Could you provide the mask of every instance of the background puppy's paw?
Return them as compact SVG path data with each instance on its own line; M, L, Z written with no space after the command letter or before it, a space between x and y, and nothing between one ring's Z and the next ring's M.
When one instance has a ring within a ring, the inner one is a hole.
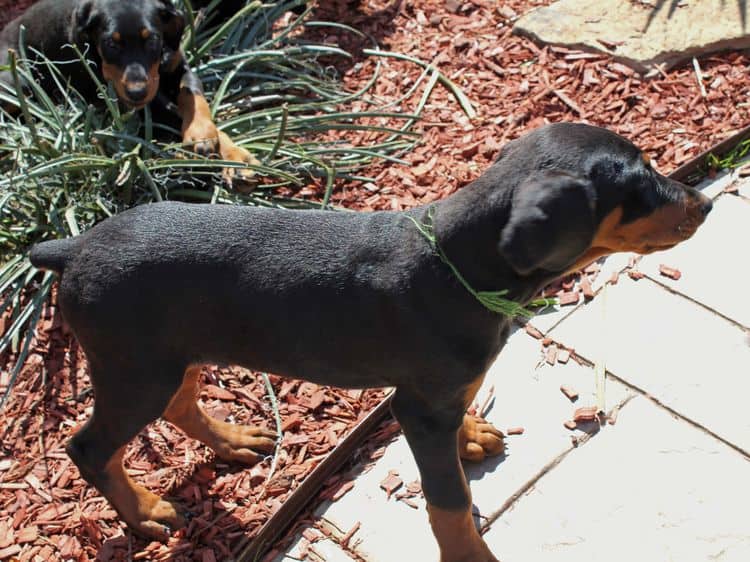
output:
M218 131L219 145L219 151L222 159L229 161L243 163L253 167L261 164L248 150L235 144L226 133ZM234 167L230 168L228 167L223 169L222 176L225 182L230 186L242 192L247 192L252 191L257 180L254 170L250 168Z
M195 120L183 132L182 141L185 148L203 157L210 157L220 154L220 144L219 133L212 121L201 121Z

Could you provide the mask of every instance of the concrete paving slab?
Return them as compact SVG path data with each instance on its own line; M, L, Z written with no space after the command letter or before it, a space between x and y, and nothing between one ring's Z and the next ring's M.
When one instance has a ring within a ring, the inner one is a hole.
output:
M618 285L608 288L605 321L602 320L602 305L600 299L583 307L551 332L553 338L575 348L580 355L593 360L605 357L608 370L628 383L647 392L669 407L700 424L746 451L750 451L750 416L738 415L747 410L747 398L750 394L750 349L746 332L730 322L683 297L672 293L647 278L636 282L622 276Z
M571 418L578 407L596 405L596 387L593 369L578 364L571 359L566 364L556 363L553 367L543 361L542 343L519 330L512 337L503 351L488 372L484 385L478 393L479 402L492 385L495 389L495 400L486 418L503 431L513 427L524 427L523 435L506 437L506 456L501 462L491 459L479 465L465 464L475 503L483 515L493 513L521 489L550 463L572 447L571 436L582 434L577 430L572 432L562 425ZM625 400L632 393L622 385L613 381L608 384L606 410L610 409ZM561 385L569 386L579 392L579 398L572 403L560 390Z
M737 225L750 225L750 201L726 193L717 199L713 210L705 223L692 239L670 250L646 256L640 261L640 270L659 282L678 292L698 301L750 329L750 301L745 296L750 280L750 260L734 250L750 235L750 226L746 228L744 237ZM660 263L678 268L683 275L676 281L659 274Z
M355 559L342 549L337 543L330 539L325 539L317 541L312 544L300 535L289 552L274 559L274 562L294 562L298 561L321 562L350 562Z
M372 562L406 559L438 559L439 553L429 526L424 500L417 498L412 499L420 507L416 510L393 497L389 499L379 485L386 477L390 470L396 470L405 484L419 479L418 471L405 439L401 436L387 447L385 454L370 471L358 474L353 489L336 502L325 502L315 513L330 530L340 538L358 522L363 523L349 546ZM286 553L276 558L273 562L290 562L299 558L304 539L300 529L294 542ZM330 551L336 551L338 556L350 557L337 545L331 541L324 547Z
M495 512L556 458L573 448L570 436L583 434L579 430L571 431L563 427L564 421L571 418L575 408L595 403L595 383L593 371L570 360L567 364L539 365L543 358L541 342L519 329L510 338L508 344L488 372L483 385L477 395L477 403L483 403L494 385L494 398L489 404L488 419L505 432L510 427L522 426L525 430L524 435L507 437L507 455L503 458L489 459L482 464L465 464L476 511L486 517ZM438 551L429 527L424 500L415 498L416 510L392 498L388 500L385 493L379 486L390 470L396 470L404 483L419 479L418 470L404 438L400 437L388 447L385 454L369 472L357 476L354 488L337 502L323 504L316 514L343 534L359 521L363 523L356 535L357 541L356 550L368 560L387 562L395 560L437 560ZM608 391L608 409L625 400L630 394L623 385L611 382ZM277 562L295 560L303 543L301 532L296 542ZM579 398L574 404L559 391L563 383L579 391ZM405 544L412 555L405 558Z
M672 416L643 397L636 397L624 407L615 426L573 452L495 523L485 535L488 545L503 562L575 562L605 560L609 562L632 562L636 560L659 562L745 562L750 559L750 488L750 463L748 459L696 428Z
M557 324L583 304L583 298L580 303L574 306L552 306L545 309L531 319L530 321L532 325L545 334ZM622 272L628 265L629 261L634 254L628 253L619 253L608 256L600 261L601 266L601 270L592 284L593 291L599 291L604 284L610 279L613 273L618 272Z

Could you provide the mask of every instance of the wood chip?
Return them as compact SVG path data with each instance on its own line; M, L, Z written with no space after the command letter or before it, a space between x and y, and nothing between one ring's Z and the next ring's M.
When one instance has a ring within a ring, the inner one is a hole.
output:
M228 401L232 401L236 398L234 394L230 391L225 389L218 386L209 384L203 387L203 391L208 398Z
M358 520L351 529L340 539L339 544L345 548L346 548L353 537L361 527L361 524Z
M522 427L511 427L513 428L508 428L506 432L506 435L522 435L524 432L526 430Z
M583 295L586 300L590 300L594 298L595 294L591 283L589 279L586 275L583 275L579 283L579 287L580 287Z
M553 365L557 362L558 350L556 345L550 345L547 349L545 355L545 360L549 365Z
M354 488L355 483L352 479L347 481L343 482L333 495L331 499L333 501L337 501L343 497L347 493Z
M21 551L21 547L16 544L10 546L0 550L0 560L7 560L11 557L17 554Z
M573 420L566 420L563 425L569 430L573 430L577 428L577 422Z
M37 526L31 526L21 529L16 535L16 542L20 544L21 543L33 542L37 539L39 535Z
M403 502L405 504L414 509L419 509L419 505L411 499L405 497L403 498L399 498L399 501Z
M397 490L403 485L402 479L398 476L398 472L394 470L390 470L387 477L380 483L380 487L386 492L388 499Z
M576 305L579 301L579 293L571 291L572 292L561 292L558 298L559 300L559 305L561 306Z
M525 327L525 331L530 335L536 339L541 339L544 337L542 333L536 328L529 323L526 323Z
M571 387L565 385L561 385L560 388L561 392L571 401L576 401L579 396L578 392Z
M681 277L681 273L678 269L670 267L664 264L659 264L659 271L661 275L665 276L674 280L679 280Z
M583 422L596 420L598 418L599 410L597 406L580 407L574 411L573 420L577 422Z
M564 364L568 363L569 360L571 356L571 354L569 350L565 348L561 348L558 354L557 358L558 362Z

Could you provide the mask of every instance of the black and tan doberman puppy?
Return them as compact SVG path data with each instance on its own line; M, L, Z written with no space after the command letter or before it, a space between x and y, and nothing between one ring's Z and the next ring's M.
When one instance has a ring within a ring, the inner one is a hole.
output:
M525 304L548 282L603 255L623 251L646 253L668 248L692 236L711 208L711 201L697 191L656 173L640 149L612 132L586 125L558 124L542 128L506 145L496 162L483 176L446 200L405 212L343 213L164 203L142 206L105 221L79 237L39 244L31 251L32 264L61 274L58 304L88 357L95 394L94 415L70 442L67 450L85 478L104 494L134 531L162 539L168 529L184 524L177 508L132 482L121 465L126 444L147 424L161 415L215 450L221 458L251 463L273 448L273 435L260 428L235 426L209 418L196 403L199 366L206 363L237 364L260 370L341 387L395 386L393 413L400 423L419 466L431 524L444 562L487 562L496 560L474 528L471 499L459 458L478 460L503 450L502 434L487 424L464 415L487 370L505 343L511 321L486 309L461 284L410 219L426 223L432 215L437 243L447 257L475 290L509 290L508 297Z
M183 143L202 155L219 154L226 160L249 163L256 162L245 149L234 144L226 134L218 130L212 119L209 105L204 97L201 82L191 70L180 48L180 42L185 26L185 16L167 0L41 0L0 31L0 64L8 64L10 49L18 50L21 26L25 27L25 43L30 57L36 51L44 54L87 101L96 101L98 95L95 82L70 45L76 45L91 63L91 69L102 80L112 84L120 101L127 107L138 108L150 105L155 121L181 129ZM35 65L35 72L45 91L54 94L57 90L51 71L45 65ZM8 70L0 73L0 80L12 87L14 79Z

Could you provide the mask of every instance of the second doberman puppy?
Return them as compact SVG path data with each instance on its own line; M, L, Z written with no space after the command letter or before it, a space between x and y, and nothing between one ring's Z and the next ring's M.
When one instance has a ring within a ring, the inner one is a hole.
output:
M446 200L405 212L339 213L163 203L138 207L105 221L79 237L42 243L31 251L32 264L60 273L59 306L89 359L96 401L91 419L72 439L67 450L85 478L100 490L135 531L158 539L185 522L176 507L132 482L121 461L128 442L147 424L161 415L215 450L222 459L253 462L273 447L272 433L253 427L239 427L210 418L197 404L199 366L210 362L232 364L342 387L394 386L393 413L400 423L419 467L430 520L444 562L496 562L473 524L470 494L459 458L478 460L503 450L502 433L464 414L489 367L505 343L512 320L486 310L460 282L416 226L432 220L438 246L475 290L509 290L507 297L525 304L548 282L603 255L623 251L648 252L668 248L692 236L711 208L711 200L693 189L658 174L635 146L612 132L584 125L561 124L542 128L506 145L497 161L483 176Z
M40 0L19 17L8 24L0 34L0 64L7 64L9 48L18 50L21 26L25 27L25 43L30 56L36 51L44 54L87 101L95 102L98 94L95 83L71 46L75 44L91 63L91 70L102 80L112 84L120 101L128 107L140 108L150 104L155 121L180 128L183 143L201 155L219 154L226 160L248 163L256 162L248 151L234 144L228 135L218 130L213 121L200 81L190 68L180 48L180 42L185 26L184 15L168 0ZM37 63L35 73L45 91L54 95L56 87L51 70ZM9 71L2 71L0 80L12 87L13 79ZM176 107L177 116L173 116L172 106Z

